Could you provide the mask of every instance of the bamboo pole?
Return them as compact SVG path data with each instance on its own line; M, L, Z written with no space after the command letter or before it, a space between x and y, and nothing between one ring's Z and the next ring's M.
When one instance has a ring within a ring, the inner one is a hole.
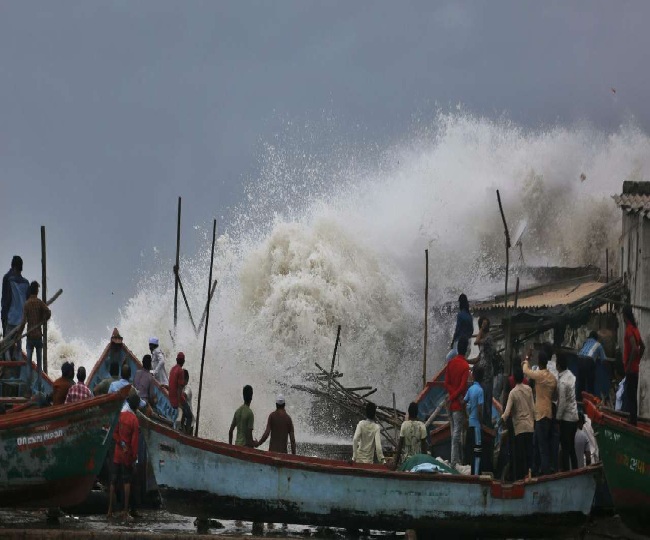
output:
M341 326L342 325L338 325L336 339L332 359L328 382L328 390L330 389L333 376L334 369L338 346L340 340Z
M186 296L182 282L179 275L177 275L177 283L179 284L181 292L185 305L187 309L191 324L196 335L198 336L198 331L194 321L188 301Z
M178 299L179 277L180 238L181 226L181 198L179 195L178 199L177 222L176 249L176 256L174 269L175 281L174 306L174 334L176 334L178 315Z
M42 279L41 287L42 299L45 303L47 300L47 272L46 249L46 233L45 226L41 226L41 247ZM43 336L42 369L47 375L48 371L48 341L47 320L43 324L43 331L42 329ZM40 381L41 379L40 367L37 376Z
M200 333L202 329L205 320L207 309L207 304L211 302L217 285L217 280L215 279L212 284L212 289L210 293L210 295L203 312L201 317L197 331L197 336L198 338L198 333Z
M508 286L509 264L509 250L511 247L511 242L507 224L503 209L499 190L496 190L499 208L504 227L505 240L506 248L506 257L505 280L505 286L504 305L507 310L508 304Z
M427 353L428 331L428 307L429 275L429 262L428 249L425 249L425 302L424 325L424 333L423 356L422 381L422 388L426 387L427 377Z
M206 318L204 332L201 363L199 385L195 431L195 436L198 436L199 430L199 424L201 400L202 387L205 357L209 319L209 300L208 302L206 312ZM209 273L208 290L208 301L212 285L212 278L216 232L216 218L213 221L213 233L211 253L211 260Z

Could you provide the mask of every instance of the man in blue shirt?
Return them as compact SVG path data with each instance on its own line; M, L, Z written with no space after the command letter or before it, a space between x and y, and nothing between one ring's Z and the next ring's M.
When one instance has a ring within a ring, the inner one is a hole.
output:
M578 401L582 401L582 390L601 397L601 393L609 394L609 388L610 382L606 367L603 363L606 359L606 355L603 347L600 341L599 335L596 331L592 331L578 354L577 373L573 373L576 377L576 397ZM596 385L597 380L599 384Z
M5 337L21 325L23 317L23 308L28 296L29 281L22 276L23 265L23 261L21 257L16 255L12 258L10 270L4 275L2 283L1 314L3 337ZM22 341L19 334L12 337L15 341L7 352L7 360L22 360Z
M483 380L483 369L479 366L475 366L473 372L473 383L469 388L465 396L464 400L466 404L469 420L469 424L466 436L466 456L471 459L471 474L480 474L482 447L481 428L482 412L484 401L484 393L481 384Z

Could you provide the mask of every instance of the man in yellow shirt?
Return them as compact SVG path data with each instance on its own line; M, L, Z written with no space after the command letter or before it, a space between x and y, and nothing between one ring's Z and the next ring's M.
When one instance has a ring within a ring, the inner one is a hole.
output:
M547 369L548 357L544 351L539 351L538 356L538 370L531 370L528 355L522 365L524 375L530 380L535 381L535 435L540 457L541 475L552 473L551 464L552 432L554 419L552 403L557 390L557 381L554 375Z

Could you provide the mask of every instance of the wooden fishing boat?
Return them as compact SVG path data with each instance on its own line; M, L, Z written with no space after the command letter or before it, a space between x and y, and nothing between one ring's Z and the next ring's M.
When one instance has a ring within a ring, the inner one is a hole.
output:
M586 412L591 419L594 427L607 483L616 509L629 527L647 532L650 525L650 422L639 419L637 427L629 424L625 416L602 406L600 399L583 392L583 402Z
M6 409L11 408L11 410L20 410L30 406L27 399L24 396L25 390L29 387L33 396L39 391L45 395L52 395L53 387L53 382L45 372L41 372L40 390L37 383L37 366L35 362L32 362L32 379L28 382L27 370L23 367L27 365L27 357L23 351L23 360L18 362L6 361L0 361L0 366L3 372L0 378L0 405ZM18 376L13 379L6 374L13 370L17 371Z
M112 363L117 363L121 367L126 362L130 365L132 377L134 376L137 370L143 369L142 363L137 358L131 350L123 343L123 339L120 335L117 329L114 329L109 343L104 350L87 379L87 385L91 390L101 381L110 377L109 368ZM154 380L154 391L156 403L152 405L153 410L160 416L172 423L174 410L170 403L167 390Z
M128 387L121 392L64 405L26 410L0 416L0 507L56 507L77 504L86 498L104 461L112 439L111 434L128 392Z
M199 518L241 519L262 522L276 522L390 530L416 529L446 531L456 535L462 532L502 536L506 528L509 535L537 533L547 535L551 531L572 529L583 525L590 511L600 468L596 466L530 481L507 484L494 480L489 476L464 476L390 471L384 465L352 465L346 462L266 452L188 436L140 415L140 422L165 507L172 512Z

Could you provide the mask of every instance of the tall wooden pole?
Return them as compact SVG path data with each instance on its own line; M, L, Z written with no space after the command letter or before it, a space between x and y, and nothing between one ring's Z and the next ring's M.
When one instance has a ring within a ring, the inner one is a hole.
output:
M507 311L508 301L508 286L509 264L509 250L511 246L511 242L509 234L508 228L503 210L502 204L500 196L499 190L496 190L499 208L503 223L506 243L506 257L505 280L505 286L504 305Z
M425 249L425 302L424 325L424 333L423 356L422 381L422 387L426 387L427 377L427 354L428 332L428 297L429 285L428 287L429 279L429 264L428 249Z
M202 386L207 338L210 310L209 308L210 304L209 300L211 291L214 255L216 235L216 218L213 221L213 233L211 253L211 260L209 273L208 290L207 292L208 298L204 331L201 362L197 408L195 431L195 436L198 436L199 430L199 424L201 400Z
M177 223L176 248L176 256L174 269L175 279L174 309L174 334L176 334L177 321L178 317L177 309L178 303L179 274L180 237L181 217L181 198L179 195L178 200Z
M42 282L41 284L42 300L47 303L47 272L46 249L46 235L45 226L41 226L41 252L42 274ZM47 321L45 321L42 328L43 338L43 344L42 359L43 363L42 368L46 374L48 371L48 357L47 352L48 348L47 341L48 343ZM40 381L40 372L38 375Z
M605 278L606 284L609 280L609 256L608 249L606 249L606 265Z

